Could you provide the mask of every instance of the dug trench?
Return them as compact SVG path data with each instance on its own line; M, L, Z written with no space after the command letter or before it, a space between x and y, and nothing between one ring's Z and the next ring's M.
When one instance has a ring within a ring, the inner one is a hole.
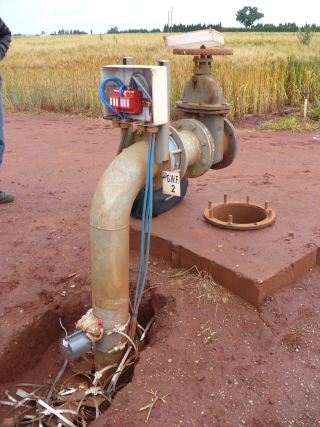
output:
M320 399L317 391L320 382L319 363L320 316L318 308L320 271L319 266L309 272L291 287L285 289L270 297L258 309L216 284L209 274L194 269L190 272L171 268L167 263L153 258L151 262L148 286L141 308L140 322L145 326L153 316L154 322L128 385L119 391L108 410L92 423L93 427L106 426L143 426L148 412L142 409L152 400L150 393L156 393L160 397L166 396L163 402L160 398L150 413L148 425L157 426L288 426L315 426L320 420ZM51 300L52 295L47 295L48 304L38 311L32 310L24 318L24 327L21 323L12 334L8 334L7 353L1 360L1 375L0 400L8 400L6 390L14 397L19 384L51 384L63 364L63 357L59 351L58 340L63 334L58 321L60 315L69 332L73 330L75 320L87 309L90 293L88 287L86 292L77 292L60 303ZM81 361L72 364L64 375L64 379L81 369ZM136 267L131 267L131 289L135 288ZM12 416L6 407L1 406L1 418ZM86 288L87 282L78 280L79 288ZM138 258L134 253L132 259L134 266L138 266Z
M26 384L26 392L33 391L32 385L41 385L44 389L37 396L44 398L54 381L64 362L64 357L59 348L59 342L65 333L64 328L71 334L75 329L76 321L88 310L91 294L87 285L88 281L78 277L74 273L59 282L64 282L68 288L77 286L77 290L68 296L66 291L58 292L58 295L44 291L40 293L42 304L19 310L22 322L10 322L10 312L2 313L8 326L6 330L7 334L2 342L2 348L0 361L1 371L0 399L17 398L16 393L21 383ZM172 304L147 281L145 291L140 306L138 318L139 327L149 327L160 314L163 307ZM83 368L90 369L93 373L93 355L90 351L88 355L71 360L58 384L62 384L67 379L76 374L75 380L68 381L68 385L77 386ZM4 404L0 405L0 419L4 420L7 425L21 425L18 421L20 412L25 411L25 407L15 410ZM127 369L117 382L120 389L132 379L135 367ZM145 345L149 345L157 328L155 326L151 332L146 334L144 339L139 344L139 352L143 351ZM130 297L133 298L135 289L135 282L130 281ZM135 277L136 273L134 269L130 269L130 276ZM133 253L132 258L136 259Z
M166 263L153 258L150 265L149 286L154 294L152 305L156 316L149 334L149 341L141 354L130 383L118 392L109 409L92 426L144 426L148 411L140 410L152 401L151 390L166 398L157 402L150 413L148 426L271 426L313 427L320 422L319 371L320 356L319 347L320 329L319 298L320 267L314 267L291 285L267 298L263 304L256 308L216 284L204 274L174 270ZM60 315L69 333L73 330L75 320L90 307L88 219L91 199L97 180L116 151L119 137L118 131L108 128L106 123L56 114L38 115L11 115L7 121L7 150L1 176L1 189L16 193L15 203L0 208L0 251L1 267L0 290L0 400L7 400L6 389L14 396L18 383L51 382L64 363L57 345L63 333L58 322ZM309 167L310 149L316 162L317 144L310 133L298 137L278 132L273 133L250 129L241 132L243 154L253 151L259 160L261 148L255 145L267 143L262 137L275 141L270 156L281 152L287 159L289 151L292 166L301 158L301 149L305 155L304 173L298 176L302 186L308 176L313 183L310 188L317 190L317 169ZM285 241L272 240L271 248L282 247L293 254L297 251L292 246L299 231L294 230L295 235L284 236ZM131 259L131 280L134 284L138 261L135 254ZM250 190L262 188L274 189L274 185L263 184L259 187L254 176ZM181 205L198 211L202 202L193 206L190 196ZM235 172L219 179L234 186L233 176L241 172ZM185 238L194 239L194 235L186 226L180 228ZM256 251L247 256L251 263L256 263L260 253ZM300 192L290 187L294 197L300 200ZM210 233L210 251L217 232ZM319 239L319 230L315 224L312 235ZM269 265L274 258L264 257L264 262ZM278 207L279 221L284 218ZM2 414L9 409L1 406ZM312 193L310 197L314 204L315 197Z

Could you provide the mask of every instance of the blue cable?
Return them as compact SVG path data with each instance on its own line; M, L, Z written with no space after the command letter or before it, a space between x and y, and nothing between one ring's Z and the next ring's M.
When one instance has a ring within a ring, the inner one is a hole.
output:
M149 194L150 172L151 150L151 144L150 142L148 149L147 172L146 177L144 197L143 206L142 220L141 231L141 240L140 255L139 272L137 282L136 292L134 302L134 311L135 313L138 305L139 296L143 281L145 265L145 252L146 234L146 230L147 220L149 216L150 203L149 201L150 199Z
M142 276L143 276L144 262L145 248L144 250L145 244L145 234L146 216L148 200L148 196L149 170L149 166L151 149L150 144L148 148L147 171L145 185L144 197L143 202L143 208L141 226L141 233L140 254L139 271L138 275L137 282L136 292L134 300L134 309L137 303L140 285Z
M149 192L148 197L149 205L147 221L147 238L146 236L147 243L146 252L145 267L143 273L140 296L139 297L138 306L139 306L145 286L146 279L148 271L149 259L150 254L151 232L152 221L153 201L153 169L154 147L154 137L152 137L151 144L151 151L149 167Z
M153 204L153 166L154 160L155 138L152 134L148 149L147 169L143 206L141 232L140 256L139 269L132 313L133 320L136 319L138 314L138 310L145 287L146 279L148 271L148 266L150 254L151 232ZM126 114L122 110L119 114L110 103L106 96L105 91L107 84L113 82L119 87L119 94L121 97L126 87L123 82L117 77L111 77L102 81L99 87L99 94L101 99L108 108L114 113L119 115L122 119L126 118Z
M99 94L101 99L106 106L114 113L119 115L121 119L125 119L127 115L123 112L118 113L110 103L106 96L105 91L106 85L110 83L111 82L115 83L118 87L120 96L122 95L123 90L126 86L124 84L119 78L115 77L111 77L102 81L99 86Z
M151 232L153 204L153 171L154 155L155 139L152 135L148 150L148 158L146 179L143 206L142 219L141 234L140 257L139 270L135 295L133 309L133 318L137 319L138 310L145 287L146 279L148 270L148 266L150 254Z

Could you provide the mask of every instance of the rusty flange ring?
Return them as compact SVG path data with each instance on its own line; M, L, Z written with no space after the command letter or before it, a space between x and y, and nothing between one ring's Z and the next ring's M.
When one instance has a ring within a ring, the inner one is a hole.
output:
M218 203L209 202L208 206L204 211L204 217L209 223L222 228L240 230L247 230L260 229L272 225L275 221L276 216L275 211L269 208L268 201L265 201L264 205L250 202L248 195L245 202L241 201L227 201L227 197L225 194L224 198L224 202Z
M176 103L176 108L180 110L180 111L198 113L216 115L225 115L229 113L230 109L230 104L224 103L220 105L210 104L204 104L194 103L178 100Z
M188 48L190 49L185 48L187 49L173 49L173 54L178 55L195 55L206 56L229 55L233 55L233 49L219 48L209 49L211 48L202 48L196 49Z
M234 127L230 121L224 116L224 150L223 159L219 163L213 164L211 168L216 170L225 168L229 166L234 160L237 155L238 148L237 143L236 131Z

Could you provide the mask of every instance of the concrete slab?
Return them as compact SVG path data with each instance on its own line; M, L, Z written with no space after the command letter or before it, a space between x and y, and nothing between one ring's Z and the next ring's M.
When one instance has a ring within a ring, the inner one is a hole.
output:
M256 305L262 302L267 295L290 283L320 261L320 144L320 132L299 133L264 131L252 129L239 129L239 156L233 165L221 171L210 171L200 178L189 180L189 189L186 199L173 210L153 220L152 254L169 260L173 265L188 268L194 265L211 273L219 283ZM57 234L61 233L60 224L69 212L70 220L75 222L74 215L81 226L78 236L86 239L87 245L90 202L97 182L104 170L116 155L120 134L119 129L110 129L110 124L102 120L93 121L82 118L55 114L37 115L22 114L6 116L6 152L0 178L1 189L12 191L17 196L14 204L2 207L0 211L0 223L23 217L23 227L18 228L13 237L4 226L1 231L1 247L5 253L12 253L12 240L18 241L20 234L32 233L34 240L42 238L40 226ZM243 232L218 229L204 221L202 214L209 200L222 202L224 192L232 199L239 200L249 195L253 201L262 202L267 199L278 214L275 225L267 229ZM132 248L139 248L140 221L132 220ZM33 213L34 204L39 198L39 194L44 197L43 206L37 208L37 219ZM20 257L29 251L27 244L18 246ZM84 245L85 256L81 263L88 264L88 248ZM15 256L10 271L15 272ZM69 204L74 205L74 210L68 211ZM60 241L59 252L63 254ZM55 251L55 246L50 243L50 247ZM59 196L51 195L59 191ZM41 186L45 182L45 191ZM20 292L17 287L17 298Z
M218 282L255 305L261 303L265 297L282 287L291 283L308 270L320 262L319 250L320 244L320 143L319 132L305 133L279 132L244 129L239 131L240 153L233 166L220 171L210 171L200 178L189 180L189 188L187 196L183 202L173 210L154 219L152 233L152 253L171 261L174 266L189 268L194 265L211 273ZM241 231L234 231L219 229L205 222L203 218L203 211L209 200L216 202L223 201L224 193L228 194L228 200L244 200L248 194L253 202L263 203L267 199L277 215L276 224L263 230ZM132 246L138 248L140 225L139 221L132 219Z

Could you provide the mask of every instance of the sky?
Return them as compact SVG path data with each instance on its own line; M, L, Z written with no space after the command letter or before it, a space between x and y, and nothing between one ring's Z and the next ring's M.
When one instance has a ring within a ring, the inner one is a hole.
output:
M235 19L236 12L244 6L255 6L266 16L259 22L276 24L287 22L295 22L300 26L306 23L315 23L320 25L320 0L314 0L254 0L198 0L194 2L186 0L125 0L112 2L108 0L0 0L0 16L7 24L13 33L30 34L36 34L42 31L49 33L63 29L78 29L88 32L92 29L94 33L103 33L112 27L117 27L122 30L132 28L162 28L168 19L168 12L173 6L173 23L180 23L188 24L201 22L214 24L221 22L223 26L240 26Z

